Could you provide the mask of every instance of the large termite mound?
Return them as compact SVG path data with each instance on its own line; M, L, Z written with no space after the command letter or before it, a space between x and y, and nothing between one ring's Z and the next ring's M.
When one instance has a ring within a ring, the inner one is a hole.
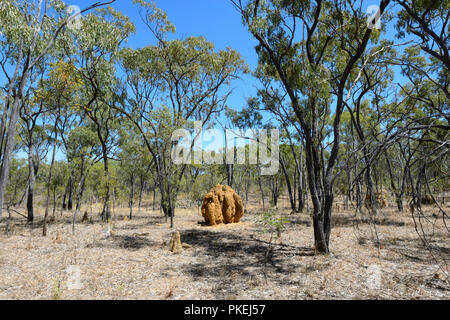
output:
M207 225L211 226L223 223L228 223L239 222L244 212L243 202L239 196L231 187L219 184L214 187L205 195L202 206L201 211Z
M384 191L378 191L380 192L375 191L374 194L374 201L376 205L377 208L385 208L387 205L387 193ZM369 192L366 194L365 203L366 207L370 209L372 207L371 205L372 201L371 200L371 196Z

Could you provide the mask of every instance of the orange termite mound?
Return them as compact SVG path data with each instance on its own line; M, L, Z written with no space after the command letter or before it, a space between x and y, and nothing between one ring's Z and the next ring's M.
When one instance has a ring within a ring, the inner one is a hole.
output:
M239 196L231 187L219 184L215 186L205 195L202 206L201 211L207 225L211 226L223 223L228 223L239 222L244 212L243 202Z
M387 193L384 191L378 191L380 192L375 191L374 194L375 199L374 199L376 204L378 208L386 208L387 206ZM366 207L370 209L371 207L371 197L370 193L368 193L366 194L365 203Z

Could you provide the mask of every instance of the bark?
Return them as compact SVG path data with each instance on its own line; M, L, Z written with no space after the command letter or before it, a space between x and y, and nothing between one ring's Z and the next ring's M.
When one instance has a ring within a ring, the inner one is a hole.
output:
M156 203L156 186L154 186L153 189L153 211L157 210L156 209L155 205Z
M227 184L231 187L233 187L233 186L234 178L233 180L234 174L234 165L232 164L227 164L226 167L227 180Z
M300 162L298 166L297 164L298 176L298 211L302 213L305 205L305 198L303 190L304 190L303 168L303 145L301 142L300 147Z
M34 153L34 147L31 143L28 148L28 158L29 172L29 176L27 196L27 221L31 223L33 223L34 219L34 207L33 203L34 195L34 190L37 172L38 172L38 164L35 160L33 155Z
M18 120L21 98L16 97L14 101L13 106L11 112L11 117L9 123L6 140L5 150L3 154L2 165L0 171L0 217L1 219L5 192L7 183L9 177L10 163L15 142L16 133L16 129ZM23 92L23 83L21 86Z
M68 195L69 195L67 206L67 210L71 211L73 208L73 186L74 182L73 175L71 175L69 181L69 191Z
M7 123L7 114L10 103L10 99L12 95L14 86L10 85L7 96L7 103L2 116L1 131L1 136L0 151L2 151L2 161L0 169L0 218L1 220L3 207L5 190L9 175L9 167L15 140L17 121L18 121L20 105L24 87L29 72L24 72L21 81L17 95L15 96L12 104L11 115L7 132L5 149L3 153L4 134ZM15 84L18 77L20 67L23 57L23 41L21 40L19 47L19 53L14 74L10 82L10 84ZM29 63L30 58L29 56L26 63Z
M73 184L73 180L74 172L72 168L68 181L68 182L65 189L63 198L62 203L62 209L65 210L72 210L72 198ZM66 205L66 198L68 201L67 200L68 203Z
M279 189L278 178L275 174L275 176L271 176L271 185L272 201L274 206L276 207L277 205L278 200L279 196Z

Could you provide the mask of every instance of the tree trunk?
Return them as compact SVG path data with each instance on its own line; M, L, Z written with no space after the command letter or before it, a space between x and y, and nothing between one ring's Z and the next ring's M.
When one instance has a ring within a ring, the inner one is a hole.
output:
M71 211L73 208L73 186L74 182L73 175L72 173L69 179L69 191L68 196L67 210Z
M55 220L56 218L56 201L57 203L56 196L56 185L53 189L53 204L52 215L52 219Z
M68 193L68 184L67 184L65 189L64 192L62 200L62 209L65 210L66 210L67 206L66 205L66 197Z
M303 143L301 143L300 146L300 163L298 166L298 211L302 213L305 206L305 199L303 189L304 189L303 168Z
M227 180L227 184L231 187L233 187L233 183L234 169L234 165L232 164L227 164L226 166Z
M2 155L2 161L0 169L0 218L1 220L3 207L5 191L9 176L10 163L15 142L17 122L18 122L20 107L21 102L25 85L28 79L30 61L32 52L29 52L29 54L24 65L21 79L17 94L15 95L12 106L10 115L10 119L7 132L5 149ZM14 85L18 79L18 76L23 57L23 41L21 41L18 50L19 54L17 58L15 70L14 74L10 81L10 87L7 96L6 106L9 106L11 96ZM3 136L6 125L8 108L5 107L2 117L1 132L1 139L0 150L3 151ZM34 40L31 48L30 46L30 51L34 51Z
M102 217L103 221L109 221L111 218L111 190L109 178L109 164L107 154L107 150L105 142L102 141L103 163L104 161L104 175L106 186L106 191L102 213Z
M13 105L11 111L11 117L9 123L6 140L5 150L3 154L2 164L0 170L0 219L2 216L2 212L6 187L9 177L10 163L15 143L16 131L19 113L21 98L16 97L14 100ZM19 94L21 97L23 90L23 85L24 79L22 79L21 90Z
M296 209L294 200L293 195L290 179L284 161L281 156L279 158L282 169L283 172L285 177L288 194L291 207L292 211L295 211Z
M155 205L156 203L156 188L154 185L153 192L153 211L157 210L156 209Z
M132 219L133 202L134 194L134 174L131 175L130 184L130 189L129 206L130 211L129 213L129 217L131 221Z
M34 208L33 204L34 192L35 180L36 182L37 167L33 158L34 149L33 145L29 145L28 152L29 177L28 185L27 200L27 221L31 223L33 223L34 219Z
M274 206L276 207L277 205L279 195L278 182L277 176L271 176L271 185L272 201Z
M141 207L143 195L144 187L145 189L145 184L146 184L143 176L141 174L140 179L140 186L139 197L138 208L138 212L142 211L141 210Z
M257 167L258 183L261 194L262 201L263 211L265 210L265 197L263 188L261 179L260 170L259 166Z
M81 201L85 185L85 179L87 174L84 169L84 164L82 164L82 169L79 185L78 183L76 198L76 207L75 211L73 215L72 228L72 232L75 233L75 228L76 218L80 210L81 205Z
M54 142L53 146L51 163L49 171L49 175L47 189L46 205L45 210L43 225L43 231L42 235L45 236L47 235L47 224L48 212L50 204L51 188L51 183L53 170L54 166L56 150L57 141L58 133L57 135L57 130L58 118L56 118L54 128L55 133Z

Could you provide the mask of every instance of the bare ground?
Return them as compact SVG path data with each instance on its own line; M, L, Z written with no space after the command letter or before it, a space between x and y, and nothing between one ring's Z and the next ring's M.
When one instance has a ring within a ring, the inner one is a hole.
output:
M37 214L37 220L33 226L26 225L23 218L15 214L10 232L5 234L6 222L0 223L0 299L450 299L448 268L450 253L449 234L441 218L431 216L437 210L430 207L425 212L430 222L425 225L427 234L432 234L427 250L415 230L414 223L409 212L399 213L392 208L381 210L373 227L368 220L357 216L350 210L334 213L334 226L331 237L331 255L315 255L311 219L308 213L290 214L289 208L279 208L279 212L290 220L280 239L274 239L272 246L261 222L261 209L249 204L241 223L211 227L203 226L197 208L176 210L175 229L180 231L182 242L191 246L178 255L168 251L168 244L173 231L158 211L144 209L131 220L126 219L127 209L115 209L111 236L107 236L108 224L99 222L99 216L94 215L94 223L77 223L76 232L72 235L71 212L64 212L50 225L48 237L41 237L41 215ZM76 270L80 271L79 288L71 288ZM375 228L380 241L376 242Z

